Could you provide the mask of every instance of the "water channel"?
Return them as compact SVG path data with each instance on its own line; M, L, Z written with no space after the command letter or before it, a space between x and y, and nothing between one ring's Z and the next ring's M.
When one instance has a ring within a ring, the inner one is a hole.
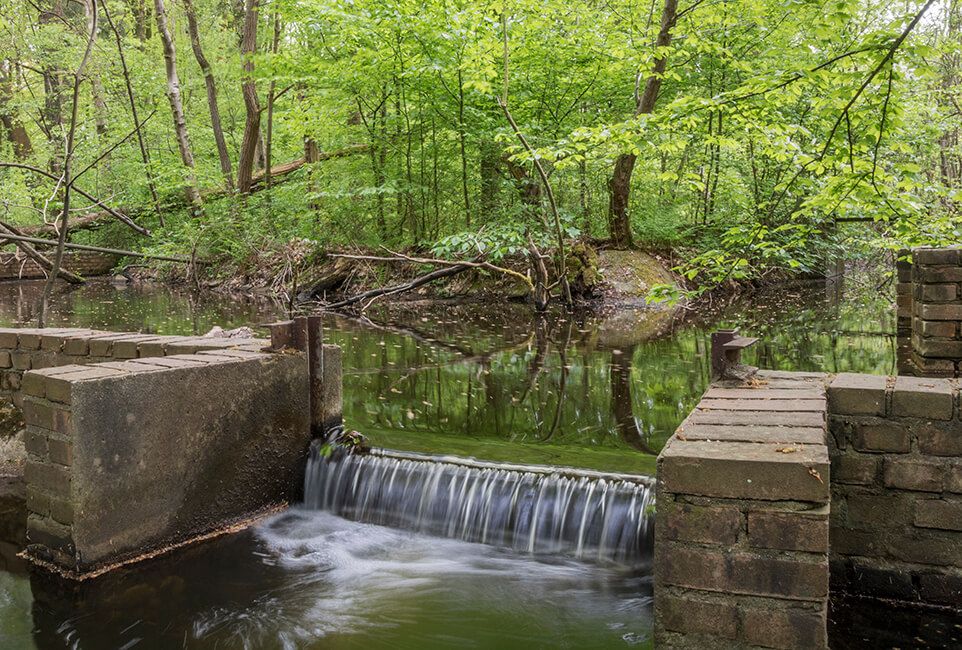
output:
M11 499L0 500L0 648L413 648L650 647L651 579L648 561L576 560L563 555L527 553L491 545L429 536L344 520L330 513L298 506L252 529L71 587L28 569L13 553L22 541L22 512ZM372 308L365 319L325 318L325 338L344 347L345 425L369 435L377 446L412 451L456 454L488 460L575 466L612 472L653 474L655 455L702 393L708 381L707 334L728 326L762 339L745 360L767 368L894 373L895 346L892 298L853 282L789 287L720 304L696 315L617 310L607 316L556 313L537 319L525 306L446 304ZM184 294L164 288L97 283L58 295L51 324L164 334L203 334L216 324L224 328L262 324L284 316L272 302ZM40 285L4 283L0 285L0 327L32 322Z

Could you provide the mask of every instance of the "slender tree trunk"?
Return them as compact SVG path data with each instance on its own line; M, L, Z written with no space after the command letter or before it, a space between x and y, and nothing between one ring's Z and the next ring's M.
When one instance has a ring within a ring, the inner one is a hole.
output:
M50 172L59 175L62 169L62 157L63 153L62 130L63 117L62 112L62 75L53 64L45 64L42 70L44 89L44 103L42 113L42 125L51 148L51 156L48 166ZM38 21L40 25L56 24L65 17L63 0L48 0L40 11ZM43 48L51 53L55 46L47 44Z
M175 133L183 164L188 170L185 189L189 200L199 210L202 206L202 200L197 187L194 171L195 165L180 93L180 85L176 65L176 55L174 43L167 25L164 0L154 0L155 18L163 46L167 79L167 95L172 111Z
M107 9L106 0L101 0L103 14L115 36L119 60L121 64L129 103L133 120L135 125L140 124L136 102L130 79L129 69L127 65L120 34L113 22ZM160 225L163 229L165 223L155 185L152 176L149 155L144 140L142 130L138 129L136 133L146 178ZM138 0L142 4L144 0Z
M458 73L459 94L458 99L458 127L462 175L462 186L463 198L465 209L465 225L469 230L471 226L471 214L468 183L468 162L466 150L466 132L464 110L465 112L465 105L463 77L460 67Z
M272 157L273 131L273 114L275 101L276 81L272 78L269 88L267 110L267 119L265 143L265 171L264 178L265 186L268 196L268 201L270 201ZM272 54L276 56L279 47L280 33L280 19L279 15L275 10L273 18L273 36L271 49Z
M5 61L0 72L0 124L2 124L3 136L12 146L14 157L21 161L29 157L33 153L30 137L19 116L9 104L13 94L12 81L16 67L15 62Z
M633 245L629 213L631 175L637 158L634 154L620 154L615 163L612 175L608 182L609 194L609 225L612 242L616 248L628 248ZM646 82L644 90L638 100L636 107L636 116L652 112L659 93L667 63L667 53L655 60L654 66ZM662 14L660 30L656 42L656 50L670 45L677 12L678 0L665 0Z
M243 77L242 89L246 114L245 124L238 164L238 190L242 195L250 192L254 161L260 130L260 110L254 77L254 65L253 56L256 52L258 12L260 0L246 0L244 25L242 37Z
M229 194L233 194L234 188L234 181L231 161L224 136L218 102L216 84L211 66L203 52L200 40L193 0L183 0L187 19L188 31L193 52L204 76L212 129L217 149L222 174L225 179L225 185Z

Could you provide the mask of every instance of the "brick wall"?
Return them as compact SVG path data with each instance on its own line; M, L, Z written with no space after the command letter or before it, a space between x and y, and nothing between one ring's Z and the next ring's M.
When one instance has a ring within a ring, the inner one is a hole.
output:
M63 261L63 268L84 277L92 277L107 274L118 264L121 256L98 253L93 251L65 251ZM20 253L1 252L0 257L0 280L15 279L46 278L47 274L36 262Z
M962 606L962 426L958 383L949 380L841 374L828 387L832 460L831 572L833 589L884 598Z
M919 376L940 377L962 377L962 251L957 248L934 249L918 248L913 250L911 264L904 261L898 264L897 305L898 310L899 336L911 338L906 352L900 355L900 372ZM906 330L906 320L911 324Z
M827 648L827 623L830 475L829 458L825 444L826 402L819 375L764 372L752 389L723 382L715 383L659 455L655 556L655 639L658 647L732 648L736 647Z

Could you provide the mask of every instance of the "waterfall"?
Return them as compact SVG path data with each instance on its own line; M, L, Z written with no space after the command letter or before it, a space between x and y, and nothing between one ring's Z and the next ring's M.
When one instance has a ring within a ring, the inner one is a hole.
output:
M501 546L532 554L558 554L630 563L650 561L653 538L653 521L648 514L654 501L652 478L565 468L491 463L453 456L439 457L374 449L370 454L350 454L336 447L328 456L319 452L318 447L312 447L305 478L305 507L332 512L347 519L410 530L426 534Z

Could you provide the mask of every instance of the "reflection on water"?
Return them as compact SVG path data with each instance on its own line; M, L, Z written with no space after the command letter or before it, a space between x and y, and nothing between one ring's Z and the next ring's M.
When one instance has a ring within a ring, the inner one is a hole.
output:
M778 369L894 373L894 317L889 298L852 286L790 289L733 300L697 314L665 315L630 309L607 316L556 313L541 319L521 305L437 305L403 309L383 306L369 313L370 320L325 317L326 339L343 346L346 425L370 435L378 445L416 451L443 451L492 459L576 465L620 471L653 472L654 455L703 392L708 379L707 337L711 330L732 327L763 340L745 355L748 363ZM14 560L0 574L0 648L256 647L260 648L605 647L650 643L650 578L631 570L559 560L543 561L488 547L409 534L295 509L259 527L74 586L38 574L28 577ZM193 296L163 289L94 282L83 289L62 291L56 299L50 324L164 334L202 334L215 325L230 328L273 321L284 316L273 303ZM0 283L0 325L33 322L41 283Z
M386 528L350 522L326 513L295 509L265 522L258 528L134 568L119 570L74 588L37 574L31 580L34 635L25 626L0 630L6 648L161 648L179 647L198 648L520 648L543 647L600 648L645 644L651 629L651 578L626 568L561 560L542 561L479 545L406 533ZM24 608L26 578L0 580L0 601Z

